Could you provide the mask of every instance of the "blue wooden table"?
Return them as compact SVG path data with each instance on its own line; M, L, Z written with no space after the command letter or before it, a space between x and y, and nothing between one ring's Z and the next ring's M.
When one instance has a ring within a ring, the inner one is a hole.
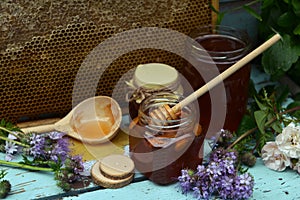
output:
M8 174L5 178L10 180L12 186L12 190L7 199L17 199L21 200L34 199L63 199L67 200L88 199L101 199L144 200L176 200L193 199L192 195L186 195L182 194L177 184L173 184L166 186L160 186L153 183L137 173L132 183L122 188L116 189L105 189L94 184L89 177L85 178L79 183L73 186L74 187L71 191L66 193L60 188L56 186L56 182L52 172L36 172L15 168L1 166L2 169L7 169ZM300 176L296 171L288 170L281 172L273 171L265 167L261 159L258 159L257 163L254 167L249 169L249 171L254 177L255 181L253 197L252 199L290 199L300 199ZM261 87L267 82L268 78L263 74L254 68L252 71L252 77L255 77L255 82L257 87ZM0 154L0 159L4 159L4 154ZM92 164L94 160L88 162Z
M192 195L186 195L182 194L180 189L176 183L166 186L159 186L145 179L138 174L136 174L135 181L127 186L117 189L104 189L94 184L88 180L84 183L87 186L67 193L65 193L57 186L52 173L36 172L32 172L25 170L8 168L8 174L6 178L10 179L12 186L11 194L7 198L8 200L13 199L25 200L30 199L54 199L75 200L84 199L84 200L96 198L98 199L137 200L143 199L144 200L176 200L193 199ZM256 166L248 170L254 176L255 182L253 198L258 200L265 199L276 199L280 200L289 199L300 199L300 192L299 188L300 184L300 176L296 171L288 170L281 172L276 172L265 167L261 159L258 159Z

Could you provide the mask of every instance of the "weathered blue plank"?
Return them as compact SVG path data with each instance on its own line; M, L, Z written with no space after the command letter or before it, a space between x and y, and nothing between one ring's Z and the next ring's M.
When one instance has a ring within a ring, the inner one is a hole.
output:
M273 199L286 199L293 200L300 199L300 189L299 191L300 175L296 171L288 170L284 172L279 172L273 171L267 168L259 158L255 167L249 169L249 172L254 176L255 182L253 197L252 199L266 199L264 200ZM95 198L104 199L141 200L178 200L193 199L191 195L187 195L182 194L176 184L174 184L167 186L160 186L156 185L149 181L145 181L137 183L133 183L125 187L118 189L111 189L99 190L87 193L81 194L77 196L63 198L66 200L93 199Z

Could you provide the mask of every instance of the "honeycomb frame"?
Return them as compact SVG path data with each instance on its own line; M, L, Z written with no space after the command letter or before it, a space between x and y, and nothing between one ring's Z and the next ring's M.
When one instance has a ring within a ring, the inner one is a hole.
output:
M193 27L204 25L215 24L216 16L209 6L211 4L218 9L218 0L160 0L154 1L142 0L136 1L130 0L126 1L118 0L111 1L81 0L60 1L56 0L31 1L25 5L22 1L13 1L5 0L1 5L0 10L4 12L0 16L0 36L0 89L1 93L0 104L0 117L15 122L28 121L54 117L64 117L79 101L86 98L85 87L81 88L82 93L76 98L78 102L72 102L75 77L86 56L99 44L108 38L127 30L145 27L157 27L175 30L187 35ZM183 59L171 53L155 49L140 49L123 55L112 63L100 78L97 88L96 95L106 95L111 96L114 87L122 75L142 63L155 62L162 62L178 68L183 67ZM124 98L124 90L126 86L125 84L116 91L116 100Z

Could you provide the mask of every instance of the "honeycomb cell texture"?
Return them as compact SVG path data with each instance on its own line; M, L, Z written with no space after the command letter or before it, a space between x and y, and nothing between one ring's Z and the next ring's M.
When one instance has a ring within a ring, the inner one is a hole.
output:
M210 0L82 0L34 0L30 1L18 0L1 0L0 7L0 89L1 94L0 103L0 117L16 122L53 117L63 117L78 103L91 95L89 91L92 83L97 82L96 90L93 95L105 95L112 96L124 107L128 106L124 100L126 93L126 86L125 81L131 79L133 68L142 63L155 62L162 62L180 68L183 62L182 58L174 53L152 48L135 49L129 52L123 53L124 49L123 43L132 43L133 47L140 45L138 40L129 36L122 41L114 42L114 52L102 50L91 53L93 49L106 40L125 31L146 27L156 27L174 30L187 35L193 27L214 23L214 15L209 6L210 4L217 5L218 1ZM79 80L80 88L73 94L74 84L78 71L82 65L87 65L85 69L90 75ZM101 54L101 63L105 63L112 59L113 61L100 77L92 71L101 67L99 63L99 54ZM141 39L155 42L155 38L147 38L147 33L141 33ZM119 53L123 54L114 60L113 55Z

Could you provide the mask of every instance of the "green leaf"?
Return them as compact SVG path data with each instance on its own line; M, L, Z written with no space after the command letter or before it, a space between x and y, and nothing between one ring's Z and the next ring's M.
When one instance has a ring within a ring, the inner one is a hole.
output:
M261 6L262 9L266 9L266 8L274 5L274 0L264 0L262 4L262 8Z
M214 12L218 14L219 13L219 9L218 11L210 2L209 4L209 8Z
M225 13L218 13L217 18L216 24L221 24L222 21L224 17Z
M273 81L277 81L283 76L285 75L283 74L287 73L281 69L278 69L275 73L271 74L270 80Z
M240 135L251 129L256 127L256 125L255 121L252 117L248 115L244 115L236 132L237 135Z
M263 104L255 97L254 96L255 101L257 104L260 110L267 111L268 110L268 106L267 106Z
M265 133L265 124L267 119L268 113L266 113L266 112L262 110L259 110L254 112L254 116L257 126L259 130L262 134Z
M295 13L299 18L300 16L300 1L298 0L292 0L292 3L293 9Z
M284 36L283 34L283 40L276 43L270 48L263 53L262 60L262 64L266 73L272 75L276 74L280 70L284 71L288 71L291 67L293 63L294 63L298 60L298 56L296 52L294 50L291 44L291 38L290 36L285 34Z
M280 122L281 121L276 121L272 123L271 126L277 133L281 133L282 131L282 126Z
M259 13L258 13L253 9L249 6L248 5L244 5L243 8L250 14L257 19L257 20L262 21L262 18Z
M261 150L266 143L266 142L270 141L274 141L274 134L272 132L268 131L263 134L259 134L259 137L256 139L259 141L258 152L260 153Z
M216 23L218 25L220 25L225 15L225 12L221 12L215 8L212 4L209 4L210 9L215 13L217 14L217 18Z
M288 12L283 13L278 19L277 24L282 27L290 27L294 25L295 19L296 17L293 12L288 11Z
M20 164L31 165L34 163L28 159L25 155L22 155L23 160L19 162Z
M295 29L294 28L293 32L295 35L300 35L300 24L298 25L297 25Z
M294 39L293 42L293 48L296 54L300 57L300 40ZM298 60L299 62L299 57Z
M289 4L290 0L283 0L283 2L284 2L288 4Z

